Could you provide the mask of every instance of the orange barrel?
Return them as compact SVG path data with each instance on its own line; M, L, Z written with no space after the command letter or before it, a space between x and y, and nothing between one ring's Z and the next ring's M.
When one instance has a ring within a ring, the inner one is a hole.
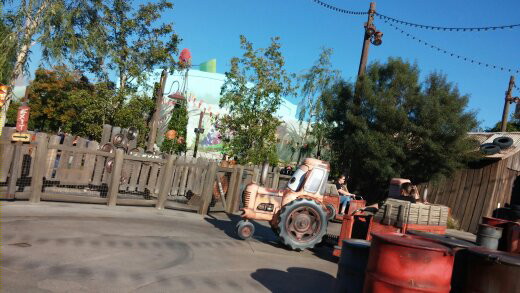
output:
M372 233L372 241L365 279L364 293L375 292L381 293L388 292L450 292L450 284L454 261L453 250L446 246L414 236L396 233Z
M460 292L477 292L481 293L510 292L520 292L520 255L511 253L493 250L482 247L474 247L468 249L467 266L467 274L464 279L465 283L465 288Z
M415 230L407 230L407 233L424 239L445 245L453 249L455 256L452 276L451 287L451 292L463 292L462 288L464 287L464 280L467 273L467 269L466 265L467 261L467 248L472 247L477 247L474 243L467 241L459 239L446 235L442 235L431 233Z
M366 266L368 261L370 249L370 242L365 240L353 239L343 240L341 255L338 265L336 292L351 292L355 293L362 292L363 288Z

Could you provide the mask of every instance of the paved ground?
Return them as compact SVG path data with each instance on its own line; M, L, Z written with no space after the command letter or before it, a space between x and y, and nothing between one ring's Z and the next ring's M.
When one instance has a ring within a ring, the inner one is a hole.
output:
M119 207L111 208L101 205L54 203L0 202L2 206L2 246L1 269L3 292L214 292L330 292L334 285L337 264L328 248L322 247L312 251L296 252L286 250L277 243L275 236L268 227L257 225L257 235L252 241L237 240L234 231L238 217L219 214L204 218L196 214L169 210L159 211L153 208L135 207Z

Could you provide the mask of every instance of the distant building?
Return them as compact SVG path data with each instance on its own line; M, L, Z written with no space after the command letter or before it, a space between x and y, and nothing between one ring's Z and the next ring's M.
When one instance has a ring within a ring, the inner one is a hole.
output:
M170 113L173 108L174 102L166 97L168 95L177 91L182 91L182 87L186 85L187 93L187 101L189 117L186 140L188 145L188 150L193 150L195 139L195 134L194 130L198 125L200 112L205 112L203 120L203 127L206 131L200 136L199 149L204 155L214 157L220 156L222 145L218 131L215 128L215 118L226 113L225 109L220 108L219 104L221 88L225 81L225 75L220 73L213 73L190 69L188 73L187 81L185 81L185 75L177 72L168 76L165 88L165 96L163 107L161 114L161 121L158 139L158 145L162 142L166 131ZM296 119L298 106L283 98L283 102L276 114L284 123L279 129L278 135L280 143L277 150L281 151L285 148L283 145L288 143L289 132L301 134L301 127Z

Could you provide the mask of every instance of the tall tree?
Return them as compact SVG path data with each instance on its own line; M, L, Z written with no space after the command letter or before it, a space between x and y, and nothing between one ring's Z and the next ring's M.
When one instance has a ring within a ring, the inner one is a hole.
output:
M417 66L392 57L387 64L373 63L368 69L367 73L354 85L347 82L338 83L323 99L327 108L327 122L334 126L328 137L331 142L332 162L336 172L349 171L353 180L353 189L357 189L361 194L374 200L383 196L390 178L395 177L410 178L413 182L420 183L442 175L447 175L457 168L462 167L474 147L467 137L467 132L477 125L474 112L466 111L468 96L460 94L456 86L447 81L446 77L437 73L429 74L424 82L419 83L419 70Z
M73 7L71 20L61 27L50 32L45 36L53 41L46 45L45 56L66 56L77 69L92 73L103 80L116 79L118 83L118 90L124 94L129 88L134 90L139 86L148 86L149 76L157 67L174 69L176 64L174 58L177 52L177 46L179 39L173 28L173 24L160 22L161 17L173 9L173 4L165 0L137 5L132 1L122 0L83 0L83 4Z
M14 67L16 60L16 53L17 41L13 34L13 28L8 24L4 18L5 14L0 3L0 16L2 16L0 19L0 50L3 54L0 54L0 84L8 84L12 75Z
M284 59L280 51L279 37L273 38L269 47L260 49L254 49L252 43L247 40L245 36L240 36L241 48L245 51L241 58L235 57L231 59L231 69L226 74L226 80L221 90L220 106L226 108L229 114L220 119L219 126L223 135L224 149L228 151L230 156L236 156L242 164L250 162L257 164L267 161L274 164L278 162L276 150L276 129L280 125L280 121L275 115L282 101L282 96L289 95L292 91L290 84L290 79L284 68Z
M132 1L116 0L23 0L14 12L7 14L5 18L14 31L8 36L16 42L16 59L11 77L8 84L12 86L15 80L21 76L26 66L31 47L37 43L42 47L44 60L62 62L68 61L77 69L97 75L103 82L118 81L118 103L122 107L127 96L135 92L138 86L145 86L150 74L155 67L174 67L173 56L177 50L178 37L173 31L173 26L169 23L157 23L162 14L174 6L166 0L141 5L136 9Z
M298 118L301 123L306 122L306 129L300 145L299 156L298 161L303 153L309 149L309 145L313 145L317 147L318 157L321 151L321 147L324 137L324 131L326 128L323 121L323 113L322 104L320 98L323 92L330 88L339 78L339 71L332 69L332 65L330 57L334 50L328 48L323 48L318 59L313 66L304 73L298 76L298 80L301 84L300 91L302 98L298 104L299 108ZM315 141L308 143L308 137L310 131L314 137Z
M65 16L67 11L64 9L64 1L60 0L25 0L20 3L17 10L3 15L3 19L10 30L4 37L5 41L1 46L2 52L6 49L13 50L15 55L15 60L7 84L10 88L7 94L7 102L0 112L0 129L4 126L7 110L11 101L12 89L16 80L22 76L23 72L27 65L30 49L37 40L35 38L51 26L45 25L56 21L55 17Z

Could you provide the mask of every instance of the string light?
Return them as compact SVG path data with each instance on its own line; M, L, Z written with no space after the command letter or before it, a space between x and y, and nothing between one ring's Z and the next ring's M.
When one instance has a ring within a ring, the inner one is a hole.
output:
M365 12L353 11L344 9L336 7L327 3L323 2L319 0L312 0L316 3L324 7L334 11L346 14L355 15L367 15L368 13L369 12Z
M483 62L451 52L418 38L387 21L383 21L387 24L407 37L417 41L418 42L437 51L458 59L461 59L465 61L470 63L479 65L488 68L497 69L504 72L514 73L518 74L520 71L519 69L514 69L496 65Z
M520 24L514 24L497 26L479 27L449 27L433 26L414 23L409 22L393 18L376 12L375 15L384 21L386 20L403 25L423 29L437 30L441 31L458 32L476 32L501 29L503 30L506 29L512 29L520 26Z
M436 30L440 31L453 32L476 32L494 30L498 30L511 29L515 28L520 27L520 24L513 24L496 26L476 27L452 27L434 26L414 23L397 19L380 13L375 12L374 14L382 20L387 20L399 24L422 29ZM340 8L318 0L312 0L316 3L328 9L338 12L346 14L355 15L367 15L368 12L353 11Z

